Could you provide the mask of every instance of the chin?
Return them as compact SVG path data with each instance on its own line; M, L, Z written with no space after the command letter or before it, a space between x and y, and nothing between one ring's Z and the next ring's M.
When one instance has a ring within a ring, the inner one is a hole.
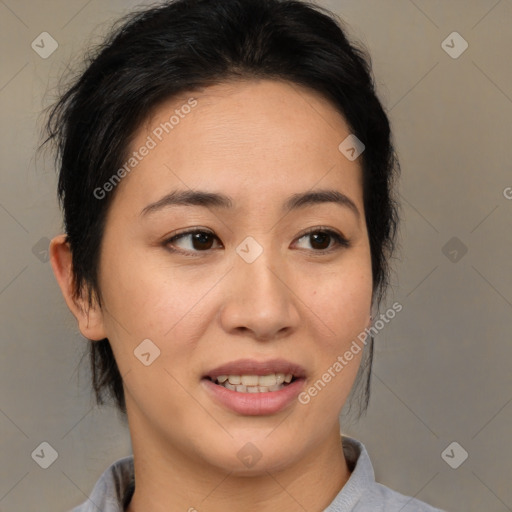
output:
M202 456L212 464L227 472L237 476L257 476L279 471L284 469L294 462L299 456L298 444L291 435L279 436L276 431L273 439L272 430L266 429L264 431L251 429L243 432L233 433L233 438L227 443L217 443L214 439L208 444L210 449ZM215 453L210 452L213 445L217 447ZM287 433L284 429L282 435Z

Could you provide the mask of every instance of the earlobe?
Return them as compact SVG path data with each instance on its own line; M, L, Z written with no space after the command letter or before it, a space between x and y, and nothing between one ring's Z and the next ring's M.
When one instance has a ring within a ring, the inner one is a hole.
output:
M87 300L82 297L78 298L74 297L74 280L72 264L72 254L69 245L66 241L66 235L62 234L52 238L49 249L51 265L55 276L67 305L77 320L80 331L83 336L92 340L100 340L107 337L104 327L102 311L96 303L89 307Z

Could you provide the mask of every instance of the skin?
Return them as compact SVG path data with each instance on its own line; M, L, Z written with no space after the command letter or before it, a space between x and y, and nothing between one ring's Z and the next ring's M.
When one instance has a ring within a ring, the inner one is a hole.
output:
M370 248L364 216L361 160L348 161L337 147L351 132L344 119L332 104L316 93L287 82L265 80L226 83L176 98L159 106L136 133L130 149L137 150L156 127L193 96L199 104L119 183L108 215L100 259L99 279L104 308L86 308L85 302L73 301L71 255L62 234L51 240L51 265L70 309L76 317L82 335L92 340L109 339L123 379L135 465L136 488L128 512L155 511L321 511L333 500L350 476L341 445L339 415L353 384L360 362L361 352L305 406L296 400L277 414L254 416L238 414L215 402L204 389L200 379L209 369L239 358L267 359L284 358L303 366L308 375L304 390L317 381L370 323L372 284ZM142 217L140 211L172 190L201 189L230 195L234 206L230 209L195 206L172 206ZM359 217L346 207L333 203L315 204L283 215L281 204L292 194L321 188L334 189L348 196L359 209ZM215 233L207 250L188 236L165 246L165 242L179 229L202 227ZM332 229L350 239L350 248L338 246L332 237L323 243L300 233L315 227ZM249 235L263 247L263 253L252 263L245 262L234 249ZM162 353L147 367L133 355L137 346L148 337ZM261 459L251 469L242 464L236 453L249 441L261 452ZM170 252L169 247L186 251L189 255Z

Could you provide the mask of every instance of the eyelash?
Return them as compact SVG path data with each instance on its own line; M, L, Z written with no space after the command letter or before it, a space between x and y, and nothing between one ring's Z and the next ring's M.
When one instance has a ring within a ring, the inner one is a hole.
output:
M328 254L334 251L344 248L348 248L351 246L351 242L342 235L331 229L319 226L311 229L303 233L297 237L297 241L311 234L320 233L326 234L335 241L335 245L329 249L313 250L312 252L321 254ZM199 234L205 234L213 236L220 241L216 235L210 229L196 228L187 231L179 232L171 237L166 239L163 244L170 252L188 255L204 252L208 252L214 249L209 249L202 251L189 251L170 247L171 243L176 240L190 235Z

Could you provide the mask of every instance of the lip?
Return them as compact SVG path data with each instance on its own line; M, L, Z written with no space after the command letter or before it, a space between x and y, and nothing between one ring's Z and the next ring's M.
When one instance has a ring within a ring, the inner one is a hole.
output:
M291 374L298 379L304 379L306 375L305 369L297 363L293 363L283 359L274 359L263 361L258 361L250 359L239 359L219 366L208 371L203 376L203 378L215 378L221 375L255 375L262 376L274 373L278 373ZM280 392L271 392L275 394Z
M212 399L231 410L239 414L253 416L275 414L287 408L292 402L297 400L297 398L304 386L305 382L305 378L299 378L278 391L257 393L239 392L230 390L211 381L207 376L201 380L201 384Z
M306 378L306 372L302 365L278 358L264 361L259 361L251 359L240 359L220 365L206 372L203 376L201 383L208 395L215 401L225 407L239 414L246 415L265 415L278 413L289 406L297 398L304 386ZM293 381L278 391L255 393L249 393L233 391L215 383L213 380L220 375L252 375L265 376L274 373L293 374Z

